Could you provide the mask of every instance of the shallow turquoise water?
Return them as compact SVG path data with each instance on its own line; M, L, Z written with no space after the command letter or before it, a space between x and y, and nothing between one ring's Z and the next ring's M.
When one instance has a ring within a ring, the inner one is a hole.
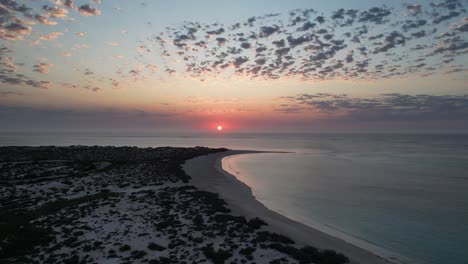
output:
M418 263L445 264L468 263L468 157L468 135L364 134L173 134L169 135L145 133L133 134L97 133L0 133L0 145L104 145L149 147L164 146L193 146L226 147L234 149L249 149L295 151L290 154L259 154L239 157L234 160L240 179L251 186L257 198L272 209L307 224L322 223L352 235L369 241L389 250L413 259Z
M304 149L292 154L264 154L239 156L229 160L240 179L252 187L255 196L270 208L311 226L316 222L323 223L407 257L418 263L449 264L468 263L468 201L467 197L468 183L468 156L466 152L466 138L460 142L440 138L422 139L404 144L401 140L396 142L389 139L349 139L345 138L330 143L329 147L318 149Z

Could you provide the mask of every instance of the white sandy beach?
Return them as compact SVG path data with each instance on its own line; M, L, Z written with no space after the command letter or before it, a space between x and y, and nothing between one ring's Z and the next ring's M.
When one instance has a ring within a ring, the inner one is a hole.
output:
M393 260L391 256L384 256L371 252L353 244L327 234L319 230L310 227L279 214L269 209L259 202L255 198L250 187L238 180L222 168L222 159L228 156L244 154L248 154L261 153L257 151L230 150L230 151L202 156L187 161L184 165L185 172L192 177L192 184L203 190L219 193L227 203L233 214L251 217L258 217L264 220L269 224L267 228L271 231L286 235L290 237L300 244L305 244L324 249L332 249L344 254L349 257L352 263L372 264L397 263L402 263L401 260Z

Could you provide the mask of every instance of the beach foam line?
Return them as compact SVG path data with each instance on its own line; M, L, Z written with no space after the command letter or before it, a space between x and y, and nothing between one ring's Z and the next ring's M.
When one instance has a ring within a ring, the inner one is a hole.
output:
M258 217L262 219L268 223L267 230L288 236L300 244L305 245L309 245L323 249L331 249L344 254L351 259L351 263L370 264L406 264L413 263L396 254L383 250L375 250L375 252L366 248L362 245L353 243L336 235L329 234L321 230L320 225L315 228L296 221L267 208L267 207L255 198L250 187L241 181L235 176L238 172L230 172L223 169L223 159L229 156L231 158L237 155L268 153L289 153L287 152L257 151L250 150L229 150L229 151L202 156L188 160L183 166L184 171L192 177L191 183L202 190L218 193L227 203L233 214L249 217L249 218Z

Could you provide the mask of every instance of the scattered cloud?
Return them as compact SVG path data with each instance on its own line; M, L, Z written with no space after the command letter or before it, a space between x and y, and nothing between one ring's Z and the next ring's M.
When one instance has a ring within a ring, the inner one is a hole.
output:
M45 63L41 63L33 66L35 72L38 72L42 74L48 74L50 72L50 68L54 66L53 64Z
M79 7L78 10L82 15L87 16L96 16L101 14L101 11L93 7L92 7L88 4L84 4Z
M9 91L5 92L0 91L0 97L15 96L23 96L24 94L20 92L13 92Z
M275 111L286 113L306 112L311 111L325 113L332 117L364 121L413 120L468 120L468 95L410 95L397 93L385 94L372 98L358 98L349 96L345 94L338 94L319 93L315 94L299 94L295 96L287 96L278 98L282 103Z
M441 2L402 6L403 11L384 6L367 8L363 10L351 9L339 9L328 14L309 9L299 9L279 14L268 14L229 24L214 23L186 22L176 27L167 27L165 31L150 40L145 46L160 46L160 53L155 55L164 57L165 72L176 73L205 80L207 76L226 76L226 73L264 79L273 79L294 77L304 80L359 79L379 79L405 76L418 73L422 76L430 76L447 66L437 62L446 56L457 57L467 53L467 40L461 35L467 30L466 19L456 23L466 11L460 0L446 0ZM422 63L412 63L420 58L426 58L434 55L437 58L424 60L425 67L421 67ZM443 36L437 33L443 24L450 32Z
M57 18L62 18L66 17L68 13L67 9L56 6L52 6L44 5L42 9L46 11L46 17Z
M63 33L59 32L53 32L49 33L50 34L40 36L39 40L52 40L58 38L58 37L63 35Z

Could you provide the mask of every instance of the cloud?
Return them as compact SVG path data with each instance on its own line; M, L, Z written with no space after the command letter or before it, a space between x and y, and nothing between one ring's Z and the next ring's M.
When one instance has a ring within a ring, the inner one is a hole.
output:
M235 59L233 63L236 68L239 68L242 64L246 63L249 59L246 57L239 57L235 58Z
M276 25L272 25L274 26L264 26L260 28L260 37L268 37L275 33L279 32L280 28Z
M66 17L68 13L67 9L58 7L59 6L52 6L44 5L42 9L46 11L46 15L47 17L58 18L62 18Z
M451 12L465 12L460 8L453 10L453 2L445 2L433 5L429 3L417 5L402 5L402 11L382 6L373 7L362 10L352 9L339 9L326 14L306 9L298 9L282 14L257 16L225 25L220 23L206 24L198 22L186 22L174 27L169 27L143 46L157 46L161 48L161 54L154 54L163 58L168 73L177 73L202 80L208 75L219 75L240 74L250 78L272 79L296 77L303 80L360 79L379 79L411 75L419 73L422 77L444 72L443 66L435 60L426 63L426 67L414 67L412 61L425 56L437 56L442 60L447 56L459 56L465 53L462 34L466 30L465 22L454 23L455 15L446 19L453 22L449 32L441 37L436 35L437 28L429 22ZM175 62L183 67L168 67ZM457 41L449 40L458 37Z
M84 4L79 7L78 10L82 15L87 16L96 16L101 14L101 11L93 7L92 7L88 4Z
M227 42L227 40L228 39L219 37L217 38L216 39L218 46L224 46Z
M74 1L72 0L67 0L63 1L62 5L66 7L71 9L75 8Z
M57 25L58 23L54 21L50 21L48 16L41 15L37 14L35 14L34 17L35 20L42 24L47 25Z
M23 24L14 22L6 25L2 27L0 27L0 39L9 40L21 40L23 39L23 35L30 35L32 31L31 27Z
M406 42L406 37L402 34L400 32L394 31L388 35L384 38L384 42L379 45L374 51L375 54L382 52L386 52L398 46L399 45L404 45Z
M34 80L30 78L23 74L16 73L17 66L22 65L15 62L15 57L8 56L14 51L6 47L0 47L0 83L7 85L24 86L22 87L28 86L36 88L47 89L51 83L47 81Z
M82 37L86 36L86 32L76 32L75 35L81 37Z
M459 8L463 8L462 4L457 0L445 0L437 3L431 2L430 5L432 7L440 9L455 10Z
M448 20L452 18L458 17L460 14L460 13L455 11L451 11L449 14L443 15L440 16L433 19L433 22L434 24L438 24L444 21Z
M12 91L2 92L0 90L0 97L15 96L23 96L24 94L20 92L10 92Z
M417 20L407 20L403 23L402 28L405 32L409 31L409 30L418 28L423 26L427 24L427 20L421 19Z
M417 15L422 13L422 6L417 4L409 4L411 5L407 5L406 8L412 15Z
M30 35L33 31L32 25L39 23L39 24L52 26L58 24L58 22L49 19L63 19L67 18L69 12L68 9L76 11L88 16L95 15L99 15L100 11L92 7L87 4L83 5L76 9L73 1L69 0L64 1L60 0L50 1L54 5L47 4L43 5L30 3L32 1L28 1L20 4L18 1L10 0L0 0L0 39L9 41L24 40L24 36Z
M315 94L300 94L293 96L280 97L278 100L288 102L282 104L276 111L287 113L291 113L312 111L324 113L331 117L341 119L367 121L410 120L467 120L468 116L468 95L410 95L397 93L387 94L383 94L374 98L359 98L351 97L345 94L338 94L319 93Z
M0 83L7 84L7 85L28 86L43 89L48 89L51 83L47 81L41 81L33 80L21 74L12 74L9 71L7 76L4 71L0 71Z
M207 31L206 33L210 35L219 35L225 32L225 29L224 28L220 28L216 30Z
M429 55L435 56L434 55L442 54L445 56L453 56L451 57L458 56L468 53L468 41L465 40L457 36L453 36L453 37L444 38L443 40L439 42L431 52Z
M58 37L63 35L63 33L59 32L53 32L49 33L50 34L40 36L39 40L52 40L58 38Z
M384 24L386 18L392 13L390 9L383 7L374 7L367 10L360 12L358 19L359 22L368 23Z
M5 68L9 69L14 72L17 70L17 65L15 63L15 59L12 57L4 57L0 55L0 68Z
M462 21L461 23L455 23L450 26L450 29L454 31L463 32L465 33L468 32L468 17L465 17Z
M33 66L35 72L38 72L42 74L48 74L50 72L50 68L54 66L53 64L45 63L41 63Z

